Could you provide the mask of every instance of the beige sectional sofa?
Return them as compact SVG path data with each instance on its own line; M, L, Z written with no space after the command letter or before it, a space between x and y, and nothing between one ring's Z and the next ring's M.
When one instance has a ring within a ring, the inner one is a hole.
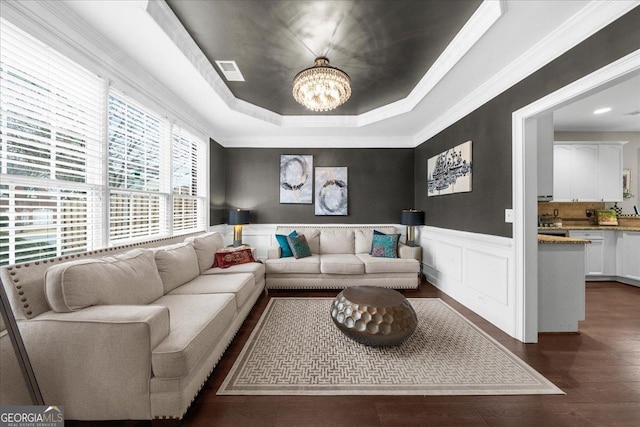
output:
M401 289L418 288L420 270L419 249L398 243L398 258L389 258L375 257L369 254L372 244L374 230L387 234L397 234L395 227L351 226L342 225L330 226L322 226L313 227L278 226L275 234L287 235L293 230L304 235L313 256L298 259L291 257L282 258L280 246L274 238L266 258L266 287L270 289L343 289L348 287L365 285Z
M0 273L46 404L64 405L66 419L93 420L175 418L182 417L264 289L265 269L262 263L241 264L226 269L212 268L215 251L224 246L222 237L217 232L156 241L143 245L126 246L2 268Z

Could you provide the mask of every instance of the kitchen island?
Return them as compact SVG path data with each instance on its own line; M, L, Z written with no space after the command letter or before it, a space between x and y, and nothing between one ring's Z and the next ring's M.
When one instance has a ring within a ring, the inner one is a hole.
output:
M551 332L578 333L578 321L585 319L585 245L590 244L589 240L556 236L538 235L538 332Z
M608 225L580 224L576 221L557 227L538 227L538 233L545 233L564 234L572 238L585 239L592 243L585 248L585 263L584 278L589 281L616 281L635 286L640 287L640 236L640 216L619 216L619 225Z

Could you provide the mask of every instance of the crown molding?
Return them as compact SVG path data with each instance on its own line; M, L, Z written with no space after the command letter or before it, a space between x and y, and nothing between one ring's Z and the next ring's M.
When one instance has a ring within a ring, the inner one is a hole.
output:
M12 0L2 0L2 17L104 79L121 92L135 98L139 102L172 119L176 119L194 133L207 138L211 135L218 138L220 133L211 126L208 121L174 93L168 89L131 58L100 34L63 3L43 0L24 1ZM131 7L145 8L147 0L130 0Z
M328 136L274 136L230 137L218 142L226 148L397 148L415 148L413 141L411 136L371 137L355 137L335 136L332 135Z
M417 146L429 139L527 77L581 42L639 5L640 1L612 1L606 2L594 0L559 27L506 67L460 101L420 131L414 135L414 146Z
M507 10L505 0L485 0L449 44L406 98L362 114L358 116L359 127L409 112L414 109L451 70L461 59L499 19Z

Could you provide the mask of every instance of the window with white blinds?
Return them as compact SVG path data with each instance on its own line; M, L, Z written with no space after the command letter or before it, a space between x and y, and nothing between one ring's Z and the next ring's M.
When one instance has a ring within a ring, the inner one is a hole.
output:
M170 171L168 164L170 145L168 121L129 98L112 90L108 98L108 185L110 194L109 201L109 242L125 241L147 236L156 236L169 234L166 205L169 199L169 189Z
M206 195L204 191L204 182L206 182L206 147L204 141L194 136L185 130L174 125L172 131L172 182L173 204L173 230L178 231L191 231L205 228L204 220L205 216L204 209L206 201Z
M15 263L91 249L102 244L101 233L95 233L97 224L99 230L102 216L98 194L103 174L103 98L104 84L99 78L4 20L0 24L0 152L0 264Z
M0 198L0 265L12 264L175 234L206 229L207 183L207 147L205 142L171 123L168 119L141 105L131 98L108 88L107 82L6 21L0 17Z

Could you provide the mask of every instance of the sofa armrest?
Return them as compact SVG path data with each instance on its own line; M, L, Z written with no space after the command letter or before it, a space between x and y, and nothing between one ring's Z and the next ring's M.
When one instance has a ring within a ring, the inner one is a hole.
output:
M21 321L19 327L45 401L65 406L65 416L71 419L87 420L118 419L149 419L151 415L150 403L151 353L153 348L169 334L169 311L167 307L159 306L112 305L91 307L71 313L46 312L30 320Z
M276 259L280 258L281 254L281 249L278 245L277 247L272 247L268 248L267 255L267 259Z
M421 247L419 246L412 247L402 243L398 243L398 257L408 259L415 259L421 262Z

